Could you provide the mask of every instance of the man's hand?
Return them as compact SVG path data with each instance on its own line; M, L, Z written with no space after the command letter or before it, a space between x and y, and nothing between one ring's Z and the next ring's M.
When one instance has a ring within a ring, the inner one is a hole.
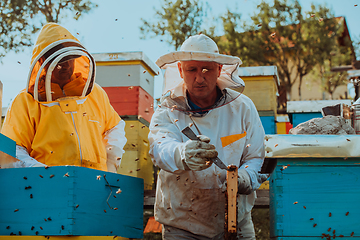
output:
M209 144L210 140L209 138L203 135L198 135L199 141L195 140L188 140L185 144L184 148L185 158L185 163L190 170L198 171L203 170L211 166L212 162L210 160L211 158L215 158L218 154L216 150L215 151L215 146L211 144Z
M242 194L247 195L251 193L252 192L251 181L250 177L246 170L244 169L240 169L238 172L238 194ZM227 190L227 181L225 181L222 186L221 189L221 190L224 194Z

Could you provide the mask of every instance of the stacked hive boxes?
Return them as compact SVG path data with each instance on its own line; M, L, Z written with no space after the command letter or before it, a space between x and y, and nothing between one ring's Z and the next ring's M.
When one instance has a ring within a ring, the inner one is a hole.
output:
M254 103L259 113L266 134L273 134L277 133L276 126L277 104L277 100L279 81L277 70L277 66L261 66L257 67L240 67L238 72L240 77L244 80L245 84L245 88L243 93L251 99Z
M113 107L126 123L125 129L127 141L124 150L125 150L118 173L131 176L139 177L144 179L144 188L147 190L153 189L154 177L153 165L149 155L149 143L147 138L149 131L149 124L154 110L153 108L154 100L153 96L154 92L154 76L158 74L159 68L141 52L122 52L120 53L115 53L93 54L97 65L96 82L103 87L107 94Z

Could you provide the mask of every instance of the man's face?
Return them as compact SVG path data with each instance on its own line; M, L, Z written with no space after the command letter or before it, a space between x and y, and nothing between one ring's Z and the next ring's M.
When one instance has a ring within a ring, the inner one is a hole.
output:
M215 62L193 61L184 61L178 63L180 75L184 80L189 95L191 100L197 102L202 102L206 105L205 103L209 101L213 103L216 99L217 95L216 87L217 79L220 75L222 67L223 66Z
M60 87L62 87L67 83L69 82L72 75L74 71L74 59L72 59L59 64L55 67L52 73L52 77L51 80L53 83L57 83Z

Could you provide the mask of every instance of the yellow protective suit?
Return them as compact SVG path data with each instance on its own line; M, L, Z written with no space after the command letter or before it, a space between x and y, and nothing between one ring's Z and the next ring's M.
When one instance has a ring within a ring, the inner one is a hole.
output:
M33 52L27 89L21 92L13 101L7 113L2 129L2 133L15 141L20 146L25 147L29 156L41 163L51 166L62 165L72 165L88 167L103 170L108 170L107 163L107 156L112 155L116 160L120 160L126 140L124 134L117 135L121 140L118 146L109 145L107 134L117 127L122 120L112 107L104 90L94 82L95 76L95 64L93 58L79 42L76 38L71 35L66 29L54 23L50 23L44 26L40 33ZM73 64L73 72L69 71L65 74L70 74L70 78L66 79L66 83L62 88L54 79L54 74L56 67L61 74L61 63L71 60ZM117 151L118 155L110 154L111 150Z

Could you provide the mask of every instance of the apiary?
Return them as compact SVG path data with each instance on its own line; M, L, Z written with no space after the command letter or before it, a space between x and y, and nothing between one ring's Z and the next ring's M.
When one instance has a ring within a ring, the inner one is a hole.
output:
M360 211L358 204L360 197L360 151L358 147L360 139L357 135L268 135L265 140L267 158L277 158L277 165L270 178L270 231L271 239L293 239L355 239L360 238L359 222L358 218Z
M109 98L111 104L117 113L125 120L130 117L136 117L140 119L144 119L149 123L154 112L153 103L154 105L154 100L152 96L139 86L130 86L128 87L103 87L107 94Z
M160 69L142 52L115 52L113 53L102 53L92 54L96 63L96 82L103 87L127 87L134 86L141 87L145 92L149 93L152 98L154 97L154 76L159 74Z
M322 112L322 108L333 105L338 104L343 104L351 106L351 101L352 100L349 99L345 100L323 100L301 101L288 101L287 104L287 113L289 114L292 125L295 127L301 123L302 123L314 118L322 118L323 116Z
M149 127L148 123L145 121L140 121L136 119L131 120L125 120L125 135L127 139L127 142L124 148L125 152L123 155L120 166L118 170L118 173L125 175L137 177L144 179L144 186L145 190L150 190L154 188L154 175L153 164L150 157L149 152L149 148L150 148L148 139Z
M258 111L271 111L276 114L277 108L277 100L279 81L277 70L277 66L257 66L253 67L239 67L238 72L239 77L243 79L245 83L245 87L243 93L251 99L254 103Z
M143 238L143 179L124 175L75 166L57 166L48 168L42 167L7 169L0 169L0 224L0 236L16 235L33 236L118 236L124 238Z

